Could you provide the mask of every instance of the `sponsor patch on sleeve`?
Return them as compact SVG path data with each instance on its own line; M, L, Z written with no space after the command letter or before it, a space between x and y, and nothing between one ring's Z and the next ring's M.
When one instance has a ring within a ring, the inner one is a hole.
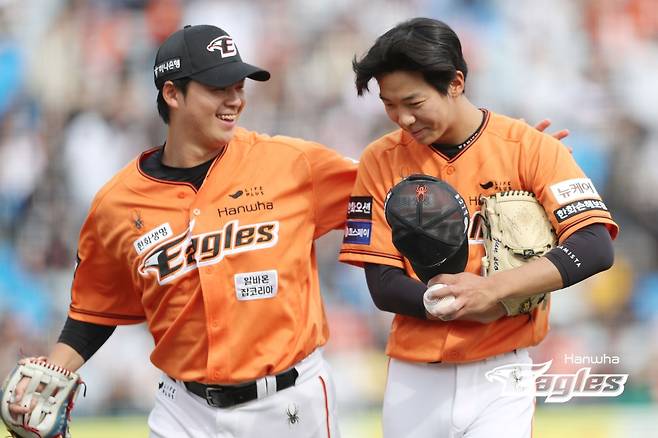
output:
M600 199L600 196L589 178L577 178L559 182L550 186L552 193L559 205L565 205L581 199Z
M371 240L371 232L372 224L371 222L348 220L345 229L343 243L352 244L356 244L369 245Z
M268 270L255 272L239 273L234 275L234 280L236 297L240 301L245 301L272 298L276 296L278 291L278 274L277 270Z
M165 239L174 234L169 223L165 223L146 233L134 241L134 247L137 253L140 254L150 247L156 243Z
M373 198L369 196L354 196L349 199L347 217L349 219L372 219L372 202Z
M586 199L573 202L555 210L554 214L559 224L560 223L574 216L587 211L596 210L608 211L608 209L604 202L599 199Z

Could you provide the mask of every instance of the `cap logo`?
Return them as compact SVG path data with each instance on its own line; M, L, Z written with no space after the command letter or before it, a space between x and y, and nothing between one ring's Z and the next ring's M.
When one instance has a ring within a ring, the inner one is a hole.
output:
M416 186L416 198L418 202L423 202L426 194L429 192L428 187L423 184L421 184Z
M208 44L207 49L209 52L219 51L222 58L234 56L237 54L237 49L234 43L232 37L225 35L214 39Z

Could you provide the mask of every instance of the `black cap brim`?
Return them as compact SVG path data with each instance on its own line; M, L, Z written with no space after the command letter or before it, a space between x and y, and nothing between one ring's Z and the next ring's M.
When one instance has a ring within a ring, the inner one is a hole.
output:
M270 79L270 72L246 63L238 61L218 65L212 68L190 75L190 78L206 85L222 88L236 83L246 78L249 78L258 81L266 81Z
M463 272L467 264L469 251L467 237L455 254L451 256L443 263L437 266L427 267L415 264L410 261L411 264L414 271L418 277L423 283L427 284L430 279L439 274L454 274Z

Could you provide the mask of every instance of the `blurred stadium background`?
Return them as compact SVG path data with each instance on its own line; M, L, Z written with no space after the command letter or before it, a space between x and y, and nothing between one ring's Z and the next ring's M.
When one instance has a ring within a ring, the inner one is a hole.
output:
M533 122L549 116L557 128L569 127L574 157L594 181L621 227L614 268L569 290L555 293L549 337L531 353L537 361L553 360L552 373L574 373L581 365L567 363L563 356L619 356L620 364L594 365L593 373L629 373L624 394L615 398L575 398L559 406L537 401L536 437L658 437L655 426L658 415L658 187L658 3L654 0L410 0L406 1L304 0L202 1L158 0L0 0L0 376L9 372L18 357L45 352L56 339L66 315L79 228L94 192L117 170L140 151L163 142L165 130L157 115L151 69L156 49L166 36L185 24L215 23L235 37L244 59L270 69L273 79L267 84L248 83L248 107L241 124L262 133L280 133L318 140L356 159L369 141L391 129L375 94L359 99L355 96L350 60L365 51L378 35L403 19L421 15L442 19L454 27L462 39L470 69L466 93L475 104ZM385 341L391 316L374 309L361 271L335 262L341 237L338 232L321 239L318 245L322 283L333 336L325 349L336 374L343 437L380 437L379 412L386 374ZM147 358L153 342L143 326L121 328L81 371L88 384L87 397L79 400L74 417L74 437L146 437L145 415L150 408L158 376Z

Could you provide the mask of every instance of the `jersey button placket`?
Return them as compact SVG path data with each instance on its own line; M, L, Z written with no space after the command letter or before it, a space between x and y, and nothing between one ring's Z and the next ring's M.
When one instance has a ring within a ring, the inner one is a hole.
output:
M446 173L447 175L451 175L454 174L455 170L455 167L451 165L450 165L446 167Z

